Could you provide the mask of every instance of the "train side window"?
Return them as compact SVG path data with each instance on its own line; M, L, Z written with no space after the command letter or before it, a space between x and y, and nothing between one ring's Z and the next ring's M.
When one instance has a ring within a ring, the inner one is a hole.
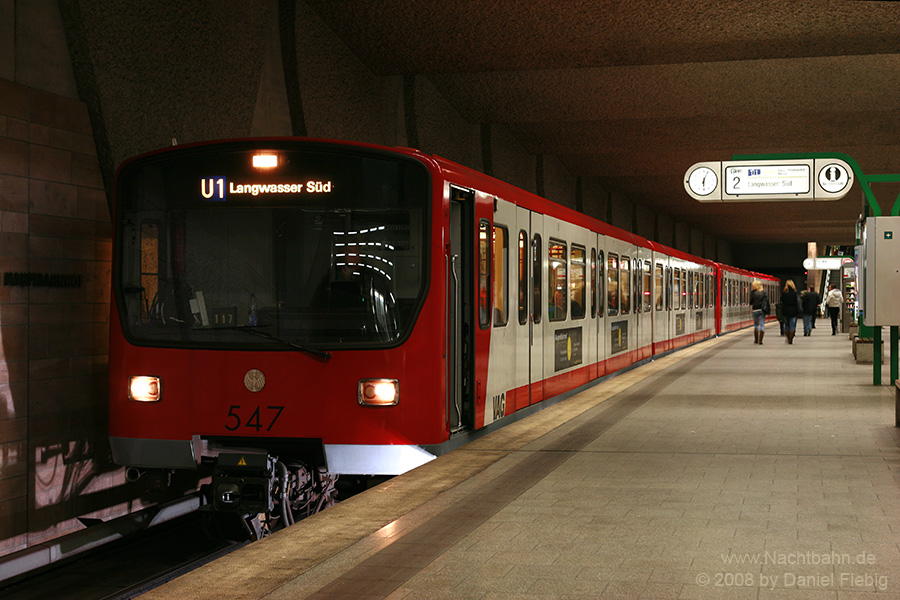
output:
M572 319L583 319L585 315L585 257L586 253L585 248L573 245L570 253L571 271L570 298L571 314Z
M705 274L701 273L698 273L697 288L697 304L698 308L703 308L705 305Z
M681 270L681 290L680 309L684 310L686 307L686 298L688 291L686 284L686 269Z
M597 253L595 248L591 248L590 269L591 295L591 318L595 318L597 315Z
M680 306L681 300L681 268L673 268L673 309L678 310Z
M534 324L540 323L542 319L542 239L540 234L535 234L532 241L532 285L533 295L532 299L533 319Z
M652 274L651 272L652 266L649 261L644 261L643 284L642 299L643 305L643 309L646 313L651 311L651 294L652 286L651 288Z
M524 230L520 230L518 237L518 318L519 324L523 325L527 323L528 319L528 308L527 304L528 284L527 251L527 235Z
M709 282L708 273L704 272L701 275L702 283L701 307L707 307L709 304Z
M702 308L703 304L703 298L702 294L703 286L703 276L701 272L695 273L694 292L694 304L695 308Z
M157 304L159 289L160 241L160 228L158 222L146 220L141 222L141 257L140 274L143 299L140 306L141 322L148 322L151 316L150 311Z
M619 285L618 281L619 273L618 255L613 253L609 253L607 261L607 295L608 316L614 316L619 314L619 304L618 297Z
M491 258L490 223L484 219L479 221L478 243L478 301L479 325L481 329L489 328L491 321L491 300L490 296L491 292L490 282L491 276Z
M507 227L503 225L495 225L493 231L493 271L494 275L493 286L493 326L505 326L508 322L508 311L509 279L508 275L509 255L508 241L509 235Z
M641 267L641 263L639 259L635 258L633 261L632 272L633 279L632 284L633 295L632 304L635 313L641 313L642 307L641 296L643 292L642 286Z
M654 291L654 295L655 311L662 311L664 304L663 296L664 288L664 272L662 264L656 262L654 277L655 286Z
M703 273L698 272L694 276L694 308L703 308Z
M699 308L702 306L701 301L702 277L701 273L697 272L694 272L694 282L692 287L693 303L693 308Z
M631 294L630 284L631 272L630 257L622 256L620 263L619 296L621 314L628 314L631 310Z
M665 297L665 306L666 310L672 310L673 306L673 285L672 268L667 266L665 269L666 284Z
M693 271L688 271L687 274L688 275L686 291L687 291L687 309L694 309L693 287L694 289L694 275Z
M605 311L605 296L603 292L603 287L605 279L604 272L605 266L604 253L602 250L598 250L598 274L597 279L598 283L596 292L597 300L597 312L598 318L604 317Z
M567 314L567 251L566 243L550 239L548 243L548 257L549 261L548 278L548 317L550 321L565 321Z

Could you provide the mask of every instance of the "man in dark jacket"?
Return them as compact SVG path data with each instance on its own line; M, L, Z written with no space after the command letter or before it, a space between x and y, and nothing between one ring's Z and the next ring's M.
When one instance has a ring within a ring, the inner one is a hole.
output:
M803 311L804 336L811 336L811 330L815 327L815 321L816 315L819 309L820 297L811 286L808 291L802 294L801 298Z

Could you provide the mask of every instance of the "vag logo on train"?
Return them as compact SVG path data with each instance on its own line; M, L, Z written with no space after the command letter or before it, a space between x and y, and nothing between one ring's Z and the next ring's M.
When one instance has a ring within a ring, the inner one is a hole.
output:
M201 194L204 199L212 201L226 201L226 189L228 194L245 194L255 196L262 194L299 194L303 192L310 193L330 193L334 187L331 181L323 181L311 180L305 183L268 183L264 184L227 182L225 177L209 177L201 179Z

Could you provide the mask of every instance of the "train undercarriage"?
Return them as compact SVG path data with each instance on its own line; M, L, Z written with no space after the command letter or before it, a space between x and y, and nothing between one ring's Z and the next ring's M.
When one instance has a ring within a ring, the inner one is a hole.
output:
M302 462L281 460L269 454L237 453L223 453L218 456L209 484L203 486L202 490L207 501L201 508L209 535L234 540L257 540L335 504L338 495L336 486L338 475L328 474L323 468L311 467Z
M292 451L278 452L277 443L275 448L264 449L231 447L217 450L213 455L204 456L197 471L165 469L143 469L128 467L125 477L132 482L141 481L143 499L156 504L175 496L196 491L198 484L201 497L200 510L206 532L211 538L237 541L257 540L335 504L338 500L354 494L368 485L364 477L341 476L340 492L337 474L328 473L323 462L313 453Z

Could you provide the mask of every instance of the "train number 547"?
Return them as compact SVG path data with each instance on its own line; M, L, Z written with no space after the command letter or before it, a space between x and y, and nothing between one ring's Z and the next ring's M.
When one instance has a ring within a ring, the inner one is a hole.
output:
M257 432L261 430L265 427L265 431L271 431L273 426L280 416L285 407L283 406L267 406L243 407L240 405L231 405L227 415L225 427L230 431L235 431L242 427L256 430ZM264 422L268 422L267 427Z

